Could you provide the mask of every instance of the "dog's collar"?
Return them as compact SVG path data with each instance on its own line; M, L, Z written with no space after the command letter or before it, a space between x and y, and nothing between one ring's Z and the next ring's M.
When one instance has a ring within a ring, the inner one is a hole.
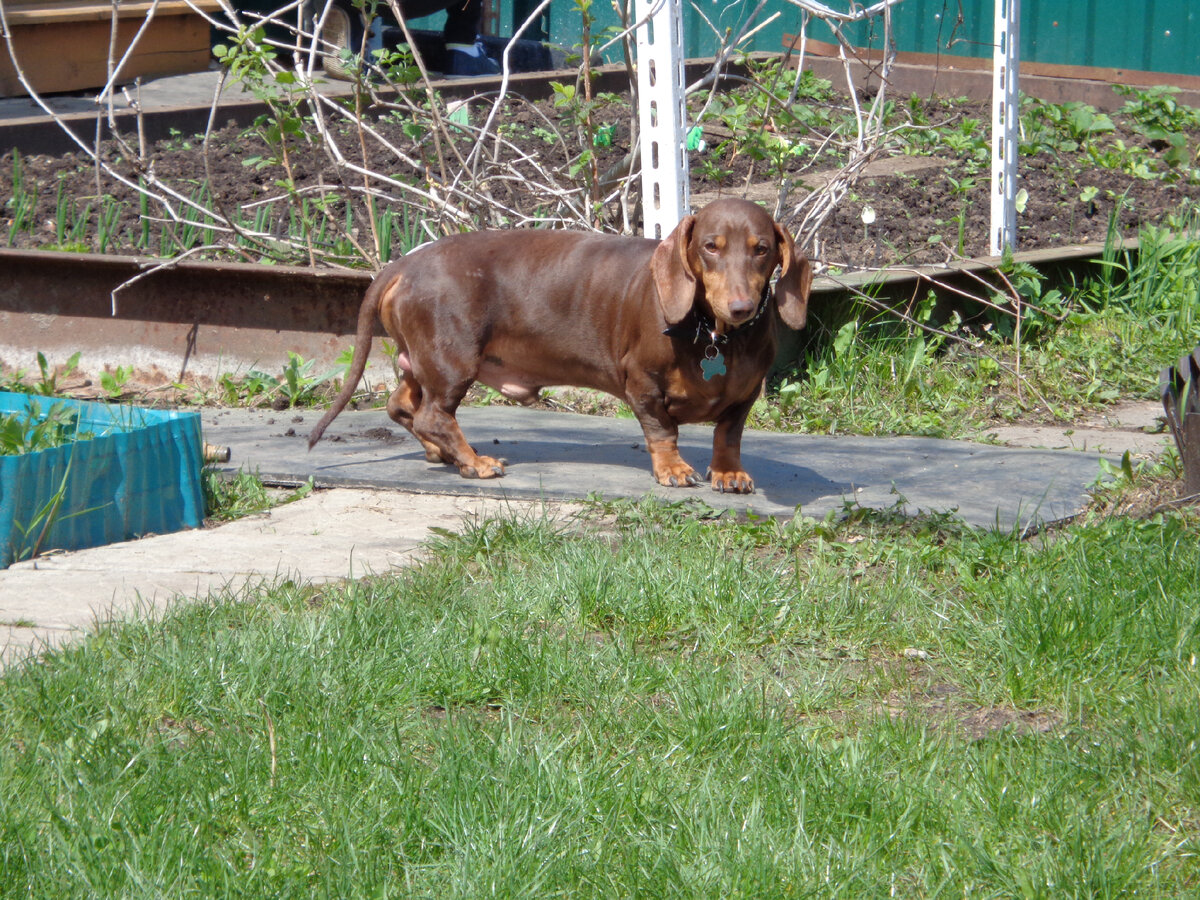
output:
M693 343L700 343L707 339L710 346L714 346L727 343L731 336L735 336L759 320L768 308L771 290L769 284L764 290L755 314L752 318L734 327L732 331L718 332L715 319L694 306L685 317L678 322L667 326L662 332L665 335L678 338L691 338Z
M735 337L761 318L769 305L770 285L764 288L755 316L734 328L732 333L718 331L715 320L695 307L681 321L662 329L665 335L684 339L691 338L694 344L698 344L707 339L708 342L704 349L704 358L699 362L704 381L710 381L715 377L725 375L727 371L725 360L721 347L729 342L731 335Z

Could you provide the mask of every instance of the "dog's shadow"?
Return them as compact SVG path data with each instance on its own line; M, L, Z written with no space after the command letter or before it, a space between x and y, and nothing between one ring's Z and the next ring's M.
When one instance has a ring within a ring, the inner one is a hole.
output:
M332 482L399 485L427 492L484 493L581 498L591 495L639 497L651 493L670 499L722 497L722 505L730 505L738 496L712 493L706 478L695 489L660 487L651 475L651 460L639 425L630 419L606 419L558 413L531 413L525 410L464 410L462 429L477 453L506 461L505 477L481 480L463 479L453 466L428 462L420 445L398 426L390 429L352 425L322 451L328 457L316 465L317 477ZM793 463L789 454L760 451L752 434L743 443L743 466L755 480L756 493L746 496L746 507L768 503L788 509L809 505L823 498L846 496L854 486L831 479L809 467ZM690 425L680 432L681 456L703 476L712 454L712 427ZM329 447L339 447L336 459L328 459ZM521 427L525 416L531 417L527 427Z

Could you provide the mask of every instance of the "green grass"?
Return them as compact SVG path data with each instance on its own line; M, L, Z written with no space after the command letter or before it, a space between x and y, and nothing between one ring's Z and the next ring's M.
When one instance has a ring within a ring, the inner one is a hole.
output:
M910 521L849 508L841 519L780 524L706 517L663 506L624 504L571 529L536 517L489 520L439 538L426 564L397 576L322 587L286 583L99 630L91 639L9 673L0 684L0 894L7 896L811 896L1184 897L1200 888L1195 842L1200 824L1200 672L1200 522L1174 513L1153 521L1097 520L1056 533L1040 545L1005 534L968 531L947 518Z
M1021 265L1012 276L1025 303L1046 310L1045 314L1024 311L1019 339L1013 316L976 307L938 322L932 318L932 300L917 305L906 321L866 300L827 340L814 340L812 352L796 370L778 375L766 400L756 407L751 425L810 433L913 434L941 437L973 436L998 423L1031 417L1064 423L1122 400L1157 400L1159 372L1195 347L1200 331L1200 233L1191 219L1187 232L1177 235L1149 227L1143 231L1139 255L1110 251L1089 277L1075 285L1050 286L1039 272Z

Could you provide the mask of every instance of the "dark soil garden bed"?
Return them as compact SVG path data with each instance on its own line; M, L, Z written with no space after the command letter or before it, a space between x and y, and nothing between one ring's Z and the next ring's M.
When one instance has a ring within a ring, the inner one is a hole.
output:
M1025 104L1019 179L1026 198L1018 219L1020 250L1104 241L1112 223L1121 236L1135 236L1146 223L1182 228L1200 197L1200 112L1175 105L1169 93L1154 91L1131 95L1125 109L1106 117L1086 107ZM896 135L817 234L813 255L823 264L840 269L938 263L957 257L977 257L989 254L988 104L897 98L888 124ZM90 250L143 255L181 249L170 241L148 237L147 210L129 186L98 175L85 155L12 157L0 161L0 189L5 190L8 247ZM691 155L692 192L697 205L716 195L748 195L772 205L781 173L794 180L793 203L844 161L840 153L813 156L823 137L845 120L846 103L834 93L815 91L798 117L757 109L753 95L728 96L712 106L702 127L707 150ZM253 130L225 128L212 135L205 155L198 138L181 135L152 149L153 173L187 198L206 193L226 209L245 208L279 193L280 166L264 163L274 150ZM578 184L578 127L566 122L566 110L551 103L514 103L498 118L507 141L568 184ZM321 143L289 139L289 162L297 189L362 185L334 169ZM613 97L593 110L592 126L611 125L606 144L595 149L597 172L616 167L629 148L629 109L625 99ZM378 126L428 168L424 172L407 169L380 152L367 161L375 171L419 181L433 169L432 145L406 135L400 122L383 123ZM509 181L494 188L515 209L538 202L524 197L521 181ZM776 164L768 159L779 138L806 148ZM135 184L139 173L110 146L108 162ZM101 208L109 211L103 237L78 223L87 216L98 220ZM356 200L349 230L365 231L365 207ZM554 140L545 127L551 121L568 141ZM345 227L344 210L331 219Z

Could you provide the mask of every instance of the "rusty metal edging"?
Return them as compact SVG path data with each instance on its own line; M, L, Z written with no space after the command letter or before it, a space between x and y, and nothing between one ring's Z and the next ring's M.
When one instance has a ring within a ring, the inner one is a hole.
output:
M850 293L863 292L892 305L920 300L928 289L951 296L956 288L974 292L979 290L981 282L989 283L997 281L993 272L1002 264L1002 257L982 257L954 261L938 266L897 267L872 271L862 271L834 277L821 277L814 280L814 294L843 292ZM1061 247L1022 251L1013 254L1013 262L1034 266L1050 280L1060 280L1066 272L1081 266L1089 266L1103 257L1106 247L1103 243L1065 245ZM1115 247L1117 253L1136 253L1141 248L1138 239L1125 239Z
M78 349L83 355L82 370L95 372L107 364L158 370L166 377L240 370L259 361L275 363L291 349L309 358L332 360L345 348L344 336L355 331L358 305L371 273L238 263L187 261L168 266L152 259L39 251L0 250L0 360L13 367L28 367L38 350L60 362Z
M982 295L989 287L1007 294L1003 280L997 271L1002 261L998 256L953 261L943 265L890 268L814 278L808 327L802 332L787 332L782 337L777 366L786 367L801 359L807 350L856 314L856 301L868 298L880 307L909 310L932 293L937 300L939 317L944 318L954 309L967 316L979 311L966 297ZM1044 275L1049 285L1072 283L1093 272L1097 262L1104 257L1107 244L1095 243L1016 252L1012 257L1014 262L1032 266ZM1117 246L1116 253L1136 255L1141 248L1138 239L1126 239Z
M38 350L59 363L80 350L84 371L97 372L106 365L129 365L161 371L164 378L243 371L254 364L277 366L286 360L287 350L329 366L352 342L363 292L372 277L369 272L218 262L186 261L164 267L159 260L86 254L0 249L0 361L11 367L29 368ZM815 279L811 304L815 325L820 323L823 309L845 303L862 291L884 303L900 306L921 299L931 290L953 303L959 291L978 292L999 260L981 259L941 266L895 269ZM1103 244L1016 253L1015 260L1033 265L1055 280L1083 272L1105 253ZM795 359L804 333L781 348L781 360ZM1123 248L1135 253L1135 241Z

